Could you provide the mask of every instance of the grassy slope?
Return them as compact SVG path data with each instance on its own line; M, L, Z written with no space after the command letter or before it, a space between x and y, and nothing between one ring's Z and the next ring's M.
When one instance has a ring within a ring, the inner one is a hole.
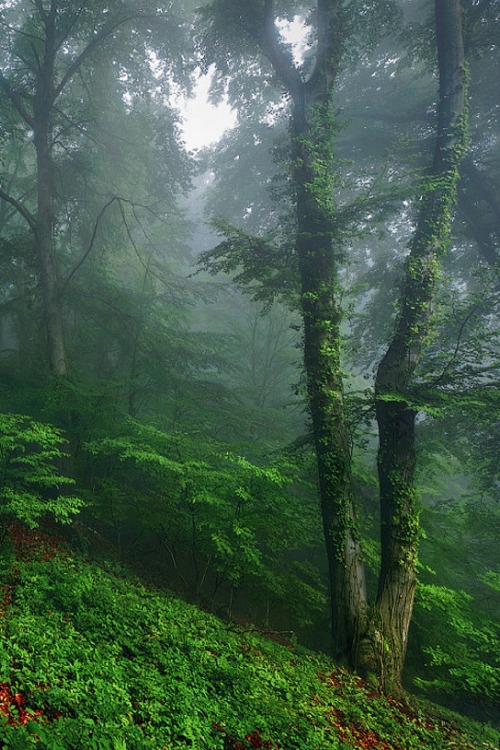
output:
M249 750L254 747L311 750L354 748L390 750L461 748L465 750L492 747L497 736L478 726L411 705L384 698L344 671L333 669L327 658L298 648L287 648L250 632L239 631L175 597L149 589L113 565L90 563L41 534L26 534L17 529L10 553L4 553L0 582L0 711L4 724L0 729L0 747L22 750L33 747L44 750L163 750L186 747Z

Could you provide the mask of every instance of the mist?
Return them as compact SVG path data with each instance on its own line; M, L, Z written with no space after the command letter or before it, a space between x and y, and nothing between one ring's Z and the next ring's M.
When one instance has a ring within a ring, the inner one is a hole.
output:
M500 176L498 154L498 8L494 2L277 2L92 2L16 0L0 3L0 423L2 587L10 582L8 568L20 529L60 535L75 553L94 561L113 560L162 592L171 592L232 626L282 636L324 655L387 695L424 697L479 721L498 725L499 665L499 428L498 351ZM10 685L14 666L0 678Z

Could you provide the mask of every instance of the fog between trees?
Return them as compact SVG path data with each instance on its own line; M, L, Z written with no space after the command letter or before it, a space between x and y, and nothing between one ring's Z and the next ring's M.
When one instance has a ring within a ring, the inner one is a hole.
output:
M68 448L59 470L75 481L74 493L87 503L74 528L95 532L131 563L140 563L207 608L298 632L300 638L393 691L415 686L484 718L492 716L498 695L498 216L498 5L491 1L379 2L320 0L316 3L219 0L206 4L93 3L26 1L1 3L0 130L1 397L7 447L27 426L7 417L14 413L61 429ZM213 100L225 96L237 114L237 123L213 147L192 155L183 144L178 94L188 93L199 71L213 71ZM27 492L22 476L5 480L3 526L27 519L26 505L7 498ZM279 31L280 23L302 21L306 39L300 61ZM37 474L32 491L56 517L55 498Z

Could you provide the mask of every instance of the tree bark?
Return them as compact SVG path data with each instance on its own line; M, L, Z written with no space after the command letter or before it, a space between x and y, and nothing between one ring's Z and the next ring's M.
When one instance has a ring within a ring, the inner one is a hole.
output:
M357 534L352 494L350 440L346 422L341 364L341 300L338 275L343 262L342 243L334 198L334 175L332 97L345 40L343 26L344 0L318 0L316 5L317 39L315 66L310 76L305 80L278 36L273 0L242 2L232 21L256 43L273 68L292 103L291 140L296 219L295 245L300 279L300 299L304 328L304 362L307 381L307 395L314 436L323 527L328 559L331 601L333 657L366 674L373 674L387 691L400 688L416 582L415 572L419 526L414 483L416 410L410 395L411 381L430 331L439 259L445 245L455 196L458 166L465 148L464 88L465 80L461 26L460 0L435 0L440 82L436 149L422 200L419 222L411 245L395 335L379 367L376 383L376 404L380 438L378 464L380 483L382 560L377 601L372 607L368 606L363 562ZM213 9L220 14L221 2ZM234 7L228 0L228 12Z
M34 136L37 164L37 217L35 233L37 254L42 292L48 359L51 373L57 376L65 376L67 372L67 364L62 311L60 295L58 267L54 243L54 228L55 224L53 190L53 171L52 156L49 141L49 128L46 122L37 121Z
M451 222L451 212L455 203L458 169L466 151L466 128L465 105L466 76L461 25L460 0L436 0L435 9L439 78L439 100L436 144L432 166L429 170L417 225L410 247L395 333L379 366L376 378L376 412L379 434L378 466L381 514L381 551L382 557L377 600L368 636L372 644L372 661L380 664L380 678L386 690L400 690L416 585L416 563L419 532L418 507L414 478L415 468L415 423L418 407L412 404L411 391L412 379L420 361L432 328L433 306L441 256L446 246Z
M43 301L48 359L51 373L57 376L66 376L67 366L62 309L60 295L58 266L54 238L55 223L54 202L53 158L51 139L51 120L56 97L54 82L54 69L57 46L56 37L57 2L53 0L49 13L40 9L45 31L44 52L38 70L33 102L33 124L37 169L37 225L35 234Z
M32 214L20 203L0 189L0 198L14 206L29 224L35 236L47 345L47 356L51 374L64 377L67 373L67 363L58 261L54 235L56 222L54 186L54 163L52 133L57 100L91 54L111 36L117 29L135 19L154 19L156 14L149 14L139 8L121 12L109 17L103 17L102 25L94 33L89 26L87 35L88 41L81 51L72 58L58 77L55 64L57 54L70 34L80 15L80 11L76 11L73 21L65 30L59 16L64 4L58 0L52 0L49 4L36 0L34 4L42 32L40 50L32 44L31 58L22 58L23 66L32 77L31 83L33 94L26 96L23 83L18 91L15 81L8 80L0 69L0 85L23 120L33 132L33 138L36 155L37 206L36 215ZM14 33L24 34L23 30Z
M51 121L57 94L54 83L54 65L58 44L56 38L57 0L53 0L49 11L45 11L40 3L36 5L44 28L43 55L34 54L36 65L33 66L34 92L28 103L0 71L0 84L23 120L33 131L33 139L36 155L36 184L37 204L36 215L32 216L23 206L7 197L28 222L34 232L38 263L40 284L42 292L44 322L46 334L48 363L51 373L58 376L66 376L67 366L63 319L60 296L58 266L54 240L55 219L54 202L53 159L51 137Z
M307 80L303 80L277 41L273 2L268 0L265 5L264 24L259 40L262 49L290 94L293 103L291 129L294 170L293 177L297 226L296 242L301 288L301 306L304 328L304 359L309 409L312 423L317 461L321 510L329 571L333 657L353 667L357 661L352 648L366 628L367 602L365 578L360 545L357 537L351 483L351 461L349 436L345 416L341 362L341 339L340 326L342 318L338 276L343 257L335 229L333 134L331 102L343 45L342 8L341 0L317 0L318 38L314 71Z
M318 471L321 511L329 570L332 630L332 653L337 660L355 666L351 650L353 635L363 628L363 621L366 615L366 587L359 543L356 537L351 481L351 460L348 430L345 422L343 387L341 368L341 339L340 328L342 313L339 295L338 273L340 260L339 247L335 248L333 190L330 177L333 167L328 89L324 88L326 97L308 94L308 100L295 109L292 123L295 171L297 230L296 244L301 284L301 305L304 328L304 361L307 380L307 392L314 437Z

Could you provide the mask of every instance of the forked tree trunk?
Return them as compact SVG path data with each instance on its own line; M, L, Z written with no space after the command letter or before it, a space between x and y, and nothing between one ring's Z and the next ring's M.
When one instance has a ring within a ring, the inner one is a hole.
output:
M438 264L449 227L449 214L455 198L457 168L464 151L464 74L459 0L435 0L440 76L440 96L437 146L417 229L411 248L395 336L379 368L376 385L377 412L380 434L379 468L382 515L382 562L377 604L368 608L360 546L357 538L351 484L351 460L343 397L340 326L342 314L337 278L343 261L335 221L331 110L333 90L345 41L342 23L345 9L343 0L316 0L317 42L315 67L305 80L278 38L274 0L249 3L247 16L242 10L238 22L267 58L292 101L292 154L297 226L296 245L301 287L301 306L304 325L304 357L309 407L313 428L318 471L322 518L329 566L334 656L365 673L373 673L387 690L400 687L416 581L415 570L418 530L414 482L415 457L414 442L415 416L408 389L432 323L432 308Z
M433 305L441 257L445 249L450 228L451 214L455 201L459 166L466 149L466 128L465 105L466 76L462 37L460 0L435 0L437 46L439 69L439 100L437 134L433 163L428 173L416 230L410 245L395 334L379 366L376 379L376 411L379 433L378 470L380 487L382 560L376 606L368 635L372 642L373 653L380 665L380 677L385 690L400 689L416 585L416 565L419 530L419 515L414 478L415 466L415 420L418 413L411 399L412 379L422 357L433 323Z

